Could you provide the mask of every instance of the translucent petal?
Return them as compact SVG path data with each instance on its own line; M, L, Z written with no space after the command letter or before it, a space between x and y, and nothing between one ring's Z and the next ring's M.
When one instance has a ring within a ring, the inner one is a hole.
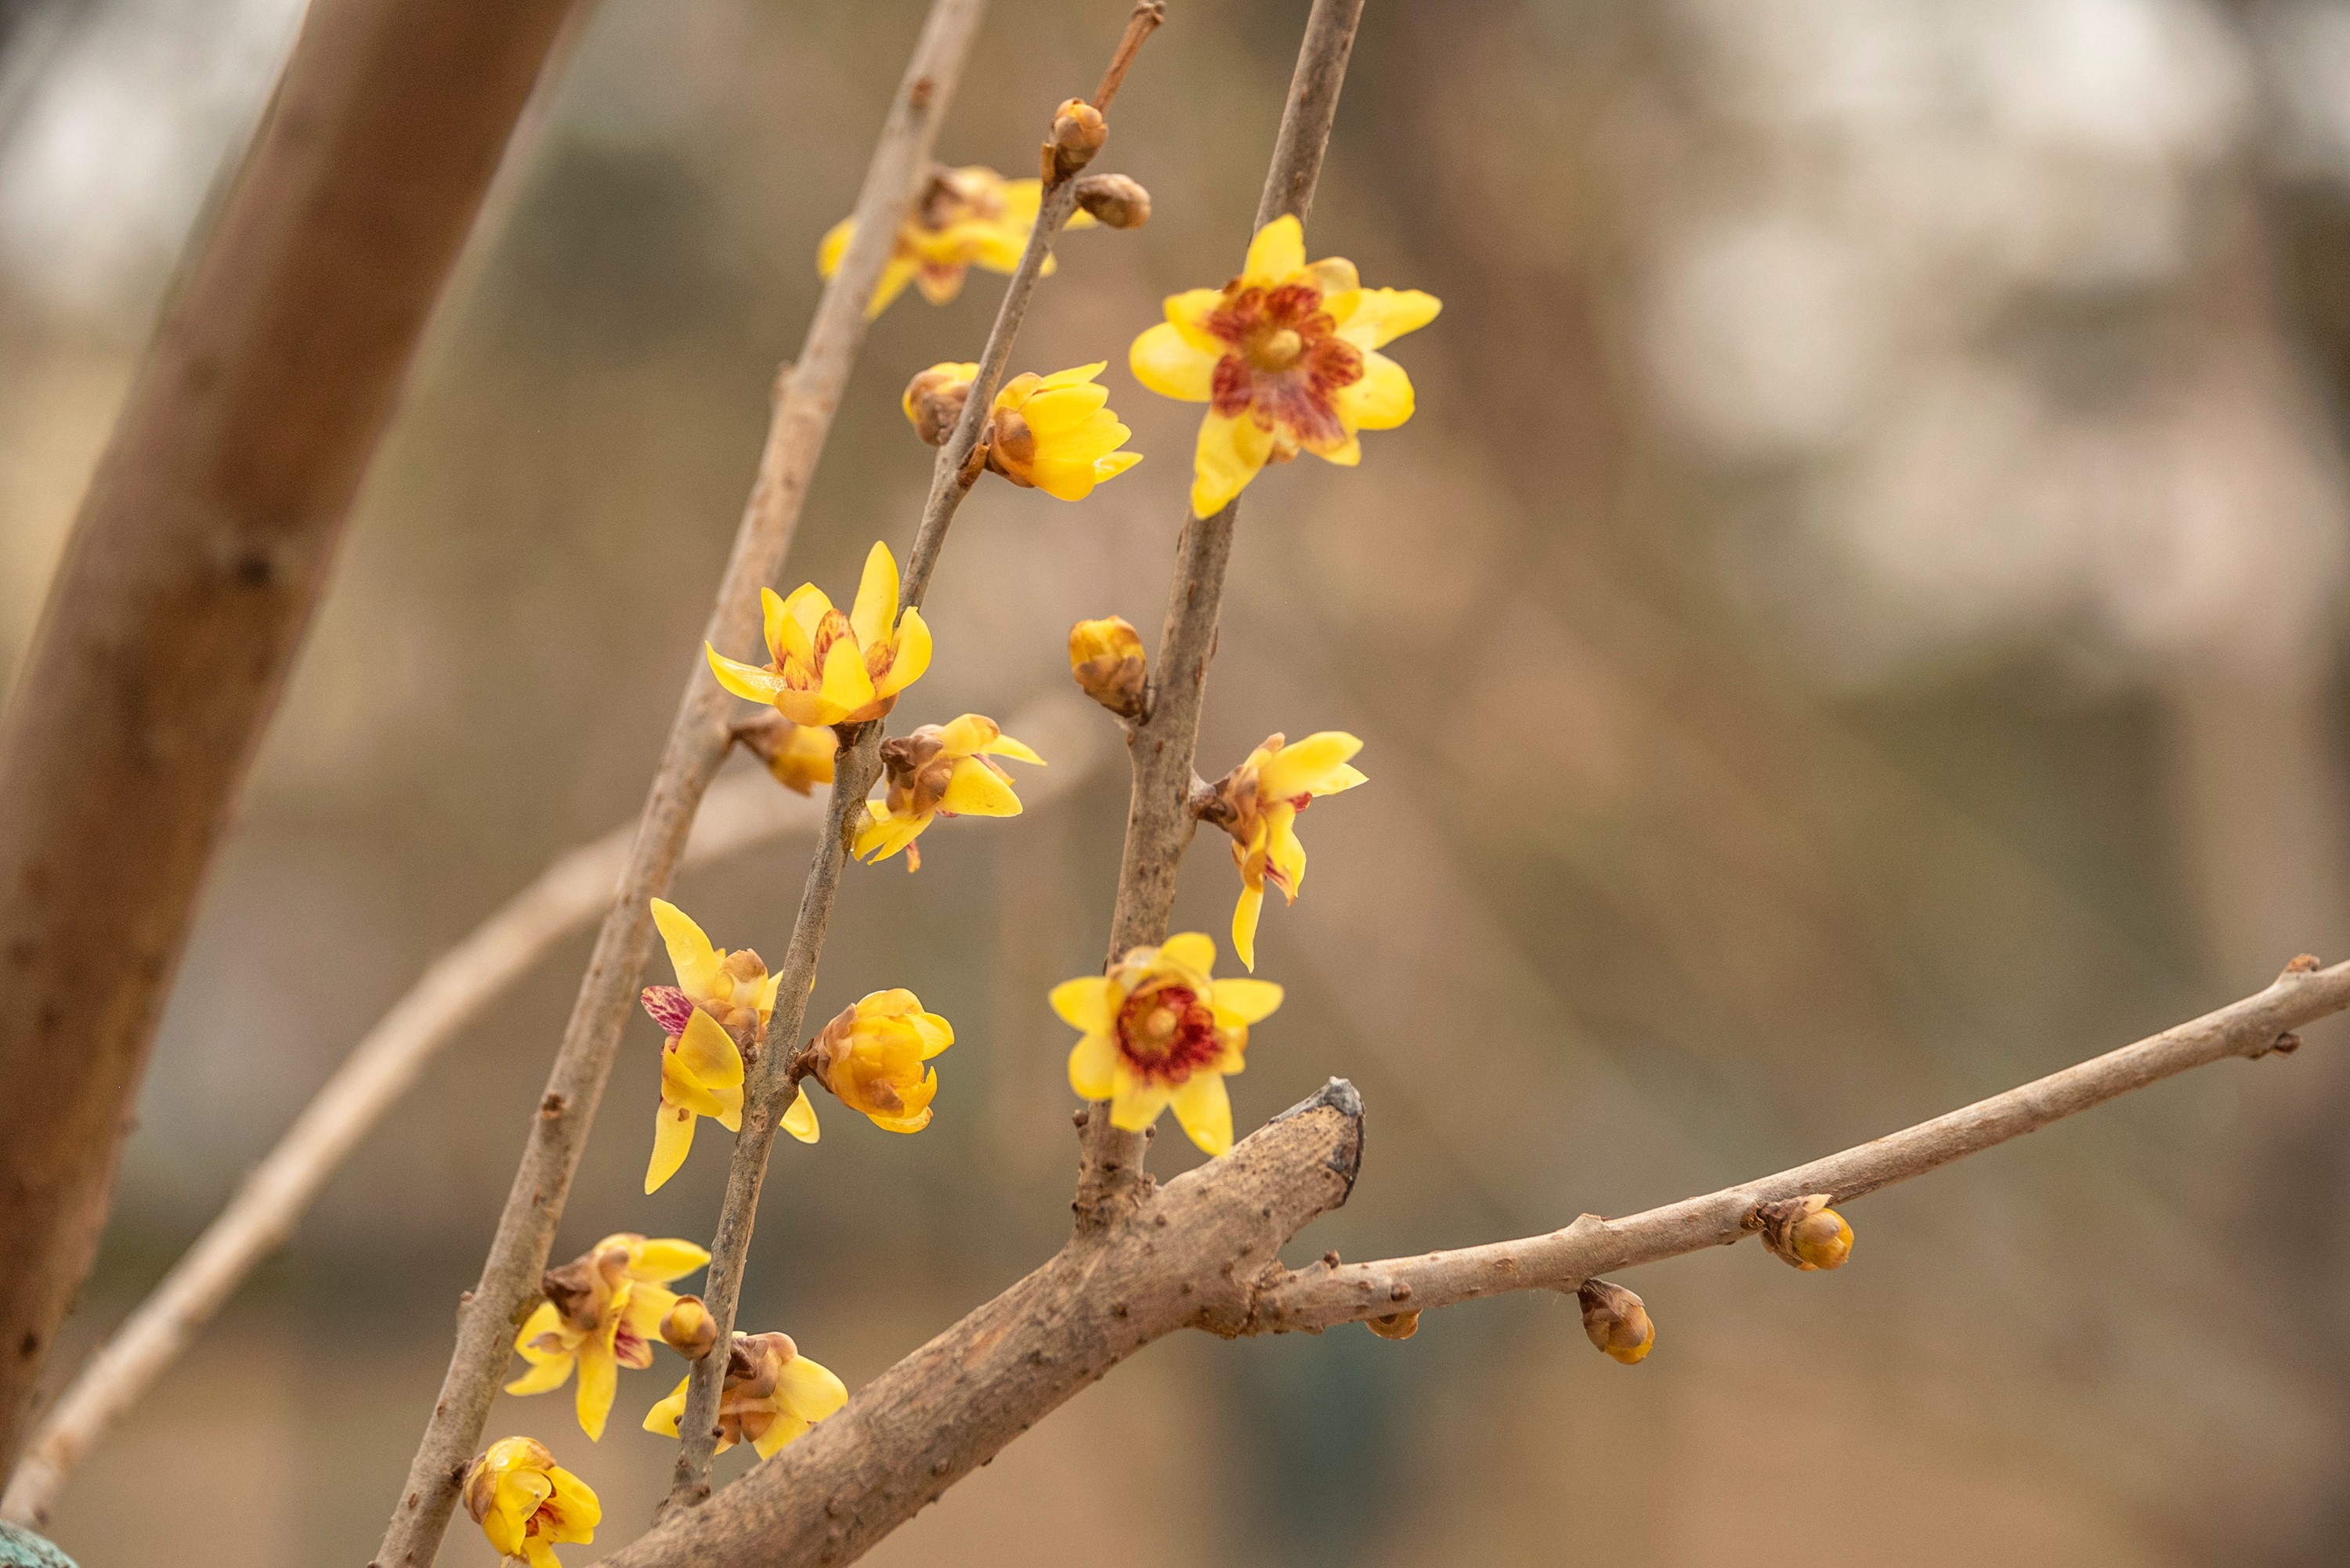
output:
M680 986L691 997L709 997L723 961L699 925L674 905L664 899L650 899L651 914L665 943Z
M1273 433L1257 426L1247 413L1233 418L1211 412L1202 421L1195 450L1195 476L1191 497L1195 515L1209 517L1238 496L1263 466L1273 449Z
M773 704L786 690L785 682L779 673L736 660L717 652L713 647L706 643L705 649L710 665L721 686L733 694L753 701Z
M1212 348L1194 341L1171 323L1159 323L1137 336L1129 350L1129 370L1143 387L1168 398L1192 402L1206 402L1211 397L1213 371L1222 351L1221 343Z
M1238 976L1215 981L1211 1001L1222 1024L1227 1016L1240 1025L1253 1024L1273 1014L1281 1005L1285 992L1280 983Z
M854 233L856 220L851 217L840 220L827 232L820 242L817 263L820 278L829 278L837 271L841 258Z
M805 1356L797 1356L785 1364L778 1374L775 1398L780 1409L810 1424L828 1417L846 1405L848 1396L844 1382L828 1368Z
M1263 887L1260 881L1253 885L1244 883L1236 903L1231 933L1235 952L1246 968L1254 971L1253 942L1260 921L1263 897Z
M778 628L785 652L813 673L815 667L814 635L824 616L833 608L827 596L813 583L805 583L782 601L782 623Z
M1366 351L1379 348L1396 337L1425 327L1441 311L1441 301L1419 290L1380 289L1357 291L1352 302L1330 301L1335 316L1341 306L1350 306L1337 319L1336 335Z
M665 1285L706 1265L711 1258L706 1250L692 1242L680 1239L650 1239L637 1248L628 1272L633 1278Z
M1301 223L1294 214L1284 214L1262 227L1252 239L1243 274L1243 283L1257 286L1279 285L1306 265Z
M1374 431L1394 429L1410 419L1416 407L1414 388L1402 367L1384 355L1367 351L1364 355L1364 373L1360 379L1337 389L1333 402L1344 424Z
M592 1441L599 1441L617 1392L618 1364L608 1347L592 1342L582 1348L578 1365L579 1379L574 1407L583 1430Z
M1110 1100L1115 1093L1115 1070L1119 1058L1116 1048L1106 1033L1091 1033L1084 1036L1073 1049L1068 1061L1068 1074L1072 1088L1080 1097L1092 1101Z
M798 1086L795 1100L783 1117L781 1124L785 1130L798 1141L807 1144L816 1143L821 1136L818 1121L804 1083Z
M1046 389L1081 385L1094 381L1107 367L1107 361L1103 360L1055 372L1040 378L1040 388Z
M643 1423L643 1429L660 1435L674 1437L679 1436L679 1422L683 1415L691 1376L690 1372L685 1377L681 1377L670 1395L656 1402L648 1413Z
M1203 932L1183 932L1170 937L1159 949L1161 959L1180 965L1201 976L1211 973L1214 965L1216 950L1212 939Z
M891 697L911 685L927 670L932 655L932 636L918 607L908 607L899 618L895 636L890 667L874 689L879 697Z
M1112 981L1101 976L1087 976L1061 982L1049 993L1048 1002L1057 1015L1071 1026L1092 1033L1109 1029L1116 1007L1123 1002L1123 995Z
M868 319L879 317L920 272L919 264L910 257L894 254L885 265L867 309Z
M687 1070L697 1084L711 1089L738 1086L743 1082L743 1064L737 1044L710 1014L697 1009L688 1023L674 1054L680 1065Z
M1347 732L1326 731L1315 732L1284 747L1258 765L1258 787L1262 797L1276 799L1305 794L1323 794L1335 771L1360 752L1364 742Z
M1231 1107L1222 1076L1211 1072L1196 1072L1172 1094L1171 1106L1180 1124L1196 1145L1211 1157L1221 1157L1230 1152L1232 1144Z
M983 763L971 756L955 761L941 803L942 810L956 815L1002 817L1019 815L1023 808L1014 789Z
M657 1115L656 1136L643 1190L648 1194L655 1192L680 1169L691 1148L696 1117L692 1111L663 1102Z
M884 543L877 542L869 552L862 574L859 587L848 620L861 648L875 648L886 642L896 618L899 589L899 575L893 556Z
M753 1439L753 1448L762 1459L769 1458L782 1448L806 1432L810 1424L787 1415L778 1414L763 1433Z
M1142 1131L1153 1125L1171 1096L1171 1089L1162 1085L1147 1082L1128 1071L1116 1074L1116 1083L1111 1113L1113 1126L1125 1131Z
M996 738L982 747L982 751L990 754L1007 756L1018 761L1037 765L1047 765L1043 758L1025 743L999 732Z

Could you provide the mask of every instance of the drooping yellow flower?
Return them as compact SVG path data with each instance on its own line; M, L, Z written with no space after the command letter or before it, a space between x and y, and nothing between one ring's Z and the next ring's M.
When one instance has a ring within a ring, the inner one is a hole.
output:
M770 703L788 720L807 727L862 722L887 715L899 695L926 670L932 650L931 636L917 607L899 613L899 568L885 544L877 543L868 556L854 606L845 617L814 583L801 585L787 599L763 588L765 641L773 660L764 668L737 661L705 645L711 668L724 689L749 701Z
M464 1506L504 1561L526 1563L530 1568L560 1568L556 1543L591 1543L601 1515L598 1495L579 1478L556 1465L549 1449L532 1438L516 1437L497 1440L475 1462L463 1487Z
M936 1070L925 1064L953 1044L953 1030L944 1016L925 1011L916 994L900 987L870 993L832 1019L806 1048L805 1074L884 1130L910 1134L928 1127L938 1085ZM781 1126L802 1142L817 1142L820 1128L804 1081Z
M733 1337L721 1395L718 1453L747 1439L763 1460L842 1407L848 1397L844 1383L829 1369L798 1354L793 1338L780 1332L751 1335L737 1333ZM677 1437L691 1374L653 1407L643 1423L644 1430Z
M698 1116L714 1116L730 1131L739 1131L744 1073L742 1047L763 1041L780 978L767 973L758 953L747 949L729 953L715 949L699 926L675 906L657 898L650 904L680 983L644 988L640 1001L664 1032L660 1099L644 1191L653 1193L674 1174L690 1153Z
M1368 781L1349 762L1364 742L1344 732L1319 732L1288 746L1280 732L1273 735L1214 787L1214 800L1201 810L1202 818L1225 828L1233 839L1232 853L1243 884L1231 929L1236 954L1253 971L1253 941L1268 882L1294 904L1301 887L1307 857L1295 829L1295 817L1317 797L1338 793Z
M1044 766L1044 760L1025 744L1003 733L994 720L966 713L945 725L925 725L885 742L880 749L888 781L885 800L867 802L868 818L854 844L854 854L868 864L878 864L904 849L911 870L920 867L916 840L938 815L1011 816L1023 810L1007 773L991 758L998 755Z
M522 1325L515 1348L532 1365L532 1370L506 1386L506 1392L524 1397L559 1388L578 1367L576 1409L582 1428L592 1440L599 1440L616 1394L618 1367L650 1367L662 1321L680 1299L666 1284L707 1264L710 1254L690 1241L616 1232L572 1262L546 1272L542 1282L546 1297Z
M1412 417L1415 392L1403 369L1377 350L1394 338L1430 323L1441 303L1420 290L1362 289L1354 264L1338 257L1306 264L1300 223L1284 215L1256 233L1243 274L1220 289L1195 289L1166 298L1167 320L1139 334L1130 348L1129 368L1145 386L1170 398L1211 404L1198 437L1191 508L1203 518L1232 501L1268 462L1287 462L1303 450L1345 466L1359 462L1358 431L1393 429Z
M1108 392L1095 382L1106 361L1040 376L1030 371L1011 379L996 394L984 436L987 469L1023 487L1038 488L1065 502L1083 500L1097 484L1120 474L1141 460L1141 453L1117 450L1131 432L1107 406ZM959 420L980 367L975 363L941 362L918 374L910 383L900 405L920 435L932 445L943 445Z
M1223 1077L1243 1071L1249 1027L1276 1011L1284 990L1273 982L1244 978L1213 979L1214 943L1203 933L1187 932L1170 937L1160 947L1134 947L1105 976L1073 979L1053 989L1049 1002L1061 1019L1084 1033L1068 1059L1070 1083L1087 1100L1110 1102L1113 1126L1134 1132L1149 1127L1170 1103L1180 1125L1197 1146L1214 1157L1228 1153L1232 1144L1231 1110Z
M1007 179L985 166L939 167L901 221L892 251L868 308L868 317L879 317L911 281L934 306L957 298L972 264L1005 275L1014 272L1037 219L1043 190L1039 179ZM819 275L828 278L835 273L855 232L854 218L843 219L826 234L819 246ZM1081 213L1072 216L1068 228L1086 227L1093 221ZM1041 270L1047 275L1055 270L1055 260L1048 254Z

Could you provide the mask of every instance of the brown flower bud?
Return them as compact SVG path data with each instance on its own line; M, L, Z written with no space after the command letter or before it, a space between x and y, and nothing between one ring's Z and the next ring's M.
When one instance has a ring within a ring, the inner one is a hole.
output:
M1419 1311L1412 1310L1366 1320L1367 1325L1373 1334L1384 1339L1399 1341L1408 1339L1417 1333L1420 1315Z
M1635 1365L1644 1359L1653 1346L1656 1331L1640 1297L1628 1290L1602 1280L1587 1280L1577 1290L1586 1334L1596 1348L1624 1365Z
M1081 99L1066 99L1056 109L1050 138L1043 148L1043 176L1048 186L1076 173L1088 164L1107 140L1107 121L1100 111Z
M1073 677L1086 694L1121 718L1137 719L1142 711L1148 663L1137 629L1121 618L1114 617L1077 622L1069 635L1069 654Z
M1077 183L1076 197L1079 206L1103 224L1115 229L1139 228L1148 223L1152 210L1149 192L1135 180L1121 174L1087 175Z
M935 365L916 374L909 383L900 404L920 436L928 445L943 446L962 418L978 368L975 364L948 362Z
M715 1321L700 1297L689 1294L680 1296L658 1326L662 1342L690 1361L698 1361L708 1355L715 1345L717 1335Z
M1757 1206L1747 1224L1760 1231L1766 1248L1802 1272L1835 1269L1848 1260L1855 1236L1848 1223L1829 1205L1830 1195L1816 1194Z

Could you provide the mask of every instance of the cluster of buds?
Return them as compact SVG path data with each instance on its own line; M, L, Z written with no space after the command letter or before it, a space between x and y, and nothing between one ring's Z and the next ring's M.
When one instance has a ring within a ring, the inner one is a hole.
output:
M1766 1249L1803 1272L1837 1269L1849 1258L1855 1235L1847 1221L1829 1206L1830 1195L1814 1194L1757 1206L1746 1221L1747 1228L1759 1231Z
M1584 1282L1577 1290L1586 1333L1595 1347L1623 1365L1636 1365L1646 1357L1654 1345L1655 1329L1639 1295L1609 1282L1596 1279Z
M1071 629L1068 645L1072 676L1083 692L1121 719L1135 720L1143 716L1148 670L1147 656L1136 628L1121 618L1114 617L1079 621Z
M757 755L780 784L805 797L818 784L829 785L833 782L838 744L836 732L827 726L797 724L771 709L733 727L733 738Z

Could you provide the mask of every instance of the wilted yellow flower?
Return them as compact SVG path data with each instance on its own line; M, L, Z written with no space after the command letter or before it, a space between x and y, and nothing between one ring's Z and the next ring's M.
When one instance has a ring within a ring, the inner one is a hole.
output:
M705 645L708 660L722 686L739 697L770 704L793 722L814 727L861 722L888 715L900 692L921 676L931 658L931 636L917 607L899 614L899 573L887 545L877 543L869 553L853 608L844 617L815 584L804 584L786 599L763 588L765 640L773 661L764 669L735 660Z
M964 714L945 725L925 725L885 742L880 749L888 781L885 800L867 802L868 819L855 841L854 853L867 863L877 864L905 849L910 869L919 868L920 852L913 843L938 815L1011 816L1023 810L1007 773L991 758L999 755L1043 766L1044 760L1023 742L1003 734L995 722L979 714Z
M870 993L832 1019L804 1052L806 1073L849 1107L866 1114L877 1127L899 1133L917 1133L929 1124L938 1085L936 1071L924 1064L953 1044L953 1029L943 1016L924 1011L916 994L901 987ZM816 1142L820 1129L804 1082L781 1125L795 1137L806 1143Z
M655 1141L646 1179L645 1192L656 1191L681 1166L691 1147L698 1116L714 1116L730 1131L739 1131L743 1077L743 1045L762 1040L774 1006L779 977L768 974L759 955L748 949L728 953L715 949L699 926L675 906L657 898L650 905L677 975L679 985L645 987L640 1001L664 1032L661 1087Z
M1586 1335L1595 1347L1623 1365L1638 1365L1652 1350L1656 1330L1639 1295L1605 1280L1588 1280L1577 1288Z
M1108 391L1094 382L1107 361L1039 376L1032 372L1012 378L996 394L985 436L986 468L1023 487L1036 488L1065 501L1083 500L1097 483L1117 476L1142 460L1139 452L1117 450L1131 432L1107 406ZM910 383L900 405L922 439L933 445L944 444L960 416L980 367L972 362L942 362L919 373Z
M1166 298L1167 321L1145 330L1130 347L1129 368L1145 387L1174 399L1211 403L1196 447L1192 510L1204 518L1234 499L1267 462L1287 462L1302 449L1345 466L1359 462L1358 430L1389 430L1408 421L1414 410L1414 389L1402 368L1376 350L1394 338L1428 324L1441 308L1439 300L1419 290L1362 289L1355 265L1340 257L1306 264L1300 223L1285 215L1257 232L1243 274L1220 289L1195 289Z
M748 1440L763 1460L842 1407L848 1397L844 1383L829 1369L798 1354L792 1337L780 1332L749 1335L734 1334L721 1395L717 1451L722 1453L739 1441ZM645 1430L677 1437L686 1401L690 1373L669 1396L654 1406L643 1423Z
M1084 1032L1067 1063L1072 1087L1086 1099L1110 1102L1113 1126L1130 1132L1148 1128L1170 1104L1181 1126L1197 1146L1214 1157L1232 1147L1232 1119L1224 1076L1243 1071L1249 1027L1278 1009L1284 990L1274 982L1241 978L1213 980L1214 942L1201 932L1172 935L1160 947L1134 947L1104 976L1066 981L1050 993L1051 1006L1065 1022Z
M1318 732L1289 746L1279 732L1273 735L1214 787L1213 798L1199 809L1202 818L1225 828L1233 838L1232 853L1244 884L1234 913L1232 935L1238 957L1253 971L1253 942L1268 882L1294 904L1301 887L1307 857L1295 831L1295 817L1315 798L1350 789L1367 781L1348 761L1363 746L1360 739L1342 732Z
M570 1263L546 1272L542 1282L546 1296L523 1325L515 1347L533 1368L505 1388L508 1393L525 1397L558 1388L578 1369L576 1410L582 1428L592 1440L599 1440L616 1392L618 1367L650 1367L662 1322L680 1299L666 1284L707 1264L710 1254L692 1242L673 1239L650 1240L637 1233L615 1233Z
M467 1511L504 1561L520 1561L534 1568L560 1568L555 1543L591 1543L600 1517L600 1503L595 1492L577 1476L556 1465L550 1451L533 1438L515 1437L496 1441L474 1462L463 1491Z
M1079 621L1073 626L1068 641L1072 677L1089 697L1120 717L1136 718L1141 714L1148 670L1146 654L1136 628L1120 617Z
M816 784L829 784L834 779L838 736L829 727L797 724L771 710L734 727L733 734L759 757L778 783L800 795L810 795Z
M911 281L933 305L948 304L960 294L968 267L974 264L1001 274L1014 273L1034 228L1041 203L1042 187L1039 179L1006 180L990 167L970 166L952 169L939 167L900 223L894 246L867 311L877 317ZM821 240L818 260L820 276L831 277L855 233L854 218L842 219ZM1081 213L1073 216L1067 227L1081 227L1091 222ZM1055 270L1054 259L1048 254L1041 270L1047 275Z

